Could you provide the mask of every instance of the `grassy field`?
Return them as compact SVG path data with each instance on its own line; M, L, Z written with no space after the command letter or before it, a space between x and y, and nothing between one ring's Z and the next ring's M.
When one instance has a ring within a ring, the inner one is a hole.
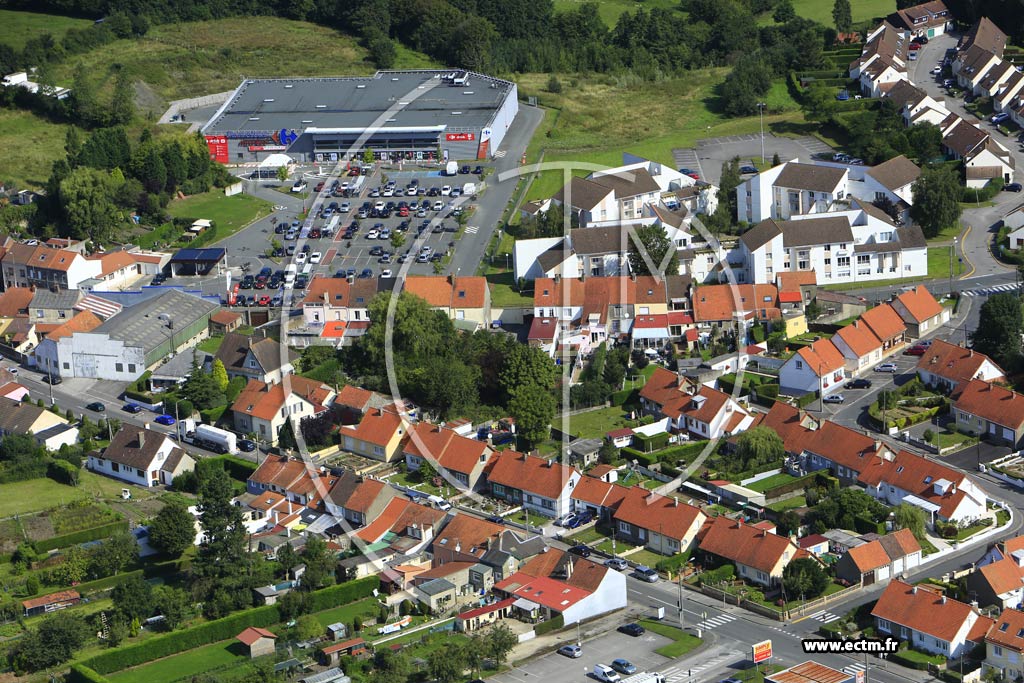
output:
M676 8L680 4L675 0L647 0L642 2L638 0L598 0L598 14L608 26L613 26L624 12L634 12L641 7L648 10L656 7L661 8ZM554 0L555 11L566 11L578 8L586 0Z
M794 477L784 472L782 472L746 485L746 487L754 491L763 492L771 488L785 484L796 479Z
M73 488L56 482L47 478L41 478L20 482L3 484L3 495L0 499L0 517L6 517L33 512L66 504L74 500L88 497L88 492L82 488Z
M633 425L621 407L609 407L573 415L568 418L568 430L570 434L584 438L603 438L606 432L616 429ZM556 419L554 425L557 429L562 429L562 420Z
M670 658L678 658L698 647L703 642L700 638L682 631L678 628L652 619L643 619L638 622L650 631L670 639L674 642L656 649L657 653Z
M232 639L191 650L144 665L108 676L109 680L119 683L170 683L179 679L185 679L213 669L247 661L248 657L243 654L241 644Z
M28 12L8 10L0 10L0 42L8 45L17 50L21 50L29 38L44 33L48 33L59 41L70 28L84 28L93 24L92 20Z
M546 119L530 147L528 157L534 161L542 150L545 162L579 162L612 166L621 164L623 151L666 163L673 163L672 148L692 146L698 139L754 132L759 129L758 117L725 118L715 91L729 70L724 67L697 71L652 85L609 75L574 76L562 75L563 92L556 94L545 91L549 75L525 74L519 78L520 90L524 95L538 95L540 104L560 110L554 118ZM768 94L772 113L764 119L766 129L771 130L784 123L786 127L803 122L797 105L781 82ZM528 199L548 197L562 185L562 170L543 172L526 193ZM590 169L579 169L576 174L585 175Z
M0 113L0 145L5 150L0 165L0 179L5 181L9 180L20 187L41 188L46 182L50 174L52 162L64 155L63 149L66 125L51 123L28 112L4 109Z
M533 293L522 294L514 288L514 277L511 271L496 273L491 273L486 276L491 290L491 302L493 306L498 308L513 307L533 307Z
M896 0L858 0L851 3L852 16L854 24L878 17L884 17L896 10ZM830 27L834 25L832 14L833 3L822 0L793 0L793 6L798 16L813 20Z
M214 189L206 193L191 196L171 202L168 207L168 213L175 217L183 217L206 218L215 221L218 239L222 239L237 231L258 217L269 212L271 207L269 202L253 196L242 194L226 197L221 190Z
M353 75L373 73L376 69L353 37L316 24L266 17L241 17L228 19L156 26L143 39L118 41L69 60L54 70L57 83L69 79L77 62L84 63L94 75L112 85L114 65L121 65L135 79L143 82L155 97L154 105L161 105L168 100L225 91L236 88L243 77L259 77ZM395 68L415 68L432 66L428 58L406 49L399 49Z

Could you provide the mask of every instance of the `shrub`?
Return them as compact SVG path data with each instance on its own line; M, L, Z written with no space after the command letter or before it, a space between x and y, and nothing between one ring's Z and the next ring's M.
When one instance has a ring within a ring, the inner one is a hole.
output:
M126 530L128 526L126 520L119 520L102 525L39 541L33 544L36 550L41 553L51 550L108 538L116 532Z
M538 636L564 628L564 618L560 615L539 624L533 629Z
M690 552L677 554L659 561L655 564L655 569L661 572L670 572L674 573L684 567L689 560L690 556Z
M92 669L82 664L73 664L64 679L66 683L109 683L109 680Z

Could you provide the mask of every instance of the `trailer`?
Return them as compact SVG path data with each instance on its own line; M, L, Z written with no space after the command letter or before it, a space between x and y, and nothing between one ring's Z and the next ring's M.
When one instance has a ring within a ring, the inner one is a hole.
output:
M238 452L237 445L237 437L234 433L205 424L197 424L190 418L179 421L179 439L183 442L222 454L234 454Z

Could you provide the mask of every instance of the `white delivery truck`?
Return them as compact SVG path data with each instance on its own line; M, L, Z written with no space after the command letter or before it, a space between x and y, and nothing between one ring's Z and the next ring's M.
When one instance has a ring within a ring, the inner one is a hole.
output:
M228 453L233 454L237 453L237 438L234 433L205 424L198 424L190 418L179 421L179 439L184 442L195 445L208 450L223 454Z
M476 184L473 182L468 182L463 185L462 194L466 196L470 196L476 193Z
M446 169L445 174L449 176L454 176L458 174L458 163L454 161L448 161L446 165Z

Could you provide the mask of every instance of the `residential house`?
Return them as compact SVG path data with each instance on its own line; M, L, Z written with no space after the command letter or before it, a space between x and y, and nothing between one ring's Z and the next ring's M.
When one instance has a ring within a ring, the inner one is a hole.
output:
M286 455L268 455L247 480L247 492L261 496L257 501L249 505L268 513L279 507L288 516L296 512L288 502L303 506L313 504L315 500L322 500L333 485L337 477L320 471L301 459L290 457ZM265 514L256 516L263 519Z
M741 183L736 189L740 220L750 223L758 223L766 219L787 220L793 215L820 214L833 210L837 202L845 199L849 192L849 175L848 170L821 165L802 163L797 160L789 161L755 175Z
M993 670L1002 680L1015 681L1024 676L1024 613L1018 609L1004 609L994 621L984 638L986 656L983 665L984 675L989 675Z
M442 564L450 562L479 562L493 545L497 545L499 539L506 530L504 526L468 515L455 514L435 537L431 549L434 564Z
M145 428L124 424L102 452L93 452L88 455L87 467L94 472L148 488L171 484L175 476L194 469L194 459L176 444L168 435Z
M804 346L784 363L780 369L779 376L781 390L790 394L805 394L811 392L819 392L823 397L840 389L845 377L847 359L834 342L828 339L821 339L808 346ZM859 343L857 351L862 349Z
M628 487L585 474L571 493L572 512L588 512L596 519L605 523L611 523L613 515L630 490Z
M909 209L913 204L913 183L920 177L921 171L919 167L902 154L865 170L862 199L869 202L888 202L899 211L901 216L906 220Z
M570 512L570 494L580 480L579 470L561 464L552 459L547 459L507 450L495 453L485 470L488 484L492 496L516 507L521 506L527 510L547 517L558 518Z
M631 544L643 546L652 551L669 556L691 550L696 540L697 534L708 517L699 508L680 502L678 498L664 496L637 486L628 489L614 512L613 519L617 537Z
M854 59L849 66L849 74L851 79L858 79L863 71L873 66L875 62L879 62L905 68L909 43L901 31L886 20L864 36L864 44L861 55Z
M37 443L53 451L59 450L62 445L74 446L78 440L78 429L70 424L62 415L58 415L35 404L4 397L0 399L0 436L12 434L25 434L33 436Z
M300 343L319 343L340 346L351 341L356 337L364 333L369 323L368 305L380 291L385 291L385 278L349 279L318 276L313 278L302 301L303 319L290 325L289 332Z
M582 228L601 227L617 223L643 222L646 208L659 203L662 193L695 185L696 181L663 164L640 159L622 166L592 173L586 178L574 177L550 199L552 203L568 207ZM702 203L705 212L712 213L717 205L716 194L708 188Z
M435 536L441 528L446 518L446 512L400 497L391 497L384 509L371 520L366 508L362 513L364 520L369 520L365 526L356 530L353 535L370 546L386 542L393 551L404 556L414 556L433 542ZM354 502L345 501L345 509L356 513L360 512Z
M954 159L963 160L965 166L966 184L967 188L981 188L994 178L1002 178L1005 183L1012 182L1015 166L1014 158L1004 146L992 138L987 132L976 125L955 116L951 125L943 130L942 148Z
M891 635L906 641L915 649L953 659L973 649L977 643L981 642L993 623L992 619L980 614L976 607L947 597L942 593L942 589L926 584L914 586L899 580L892 580L880 597L871 613L875 620L877 633Z
M912 339L919 339L935 331L950 320L950 309L940 304L923 285L902 292L890 304L903 321L907 329L908 336Z
M76 313L75 307L85 295L79 290L57 290L53 291L42 289L36 289L29 304L28 310L29 318L38 324L62 324L72 318Z
M515 573L494 586L494 592L500 595L518 599L513 612L531 621L546 620L560 615L565 625L581 622L625 607L627 602L627 588L625 575L602 565L555 548L551 548L527 562Z
M1003 220L1003 224L1012 231L1007 235L1008 242L1006 246L1011 249L1021 249L1024 245L1024 211L1024 204L1020 204L1015 207L1005 214Z
M4 288L19 287L35 287L42 290L78 289L79 283L85 280L97 277L103 268L99 261L86 259L81 253L68 249L54 248L44 244L34 245L15 243L8 248L0 259L0 268L2 268Z
M852 324L841 327L830 340L833 344L842 354L846 361L846 370L851 376L871 368L883 358L882 342L874 334L869 327L855 320Z
M1009 444L1014 449L1018 448L1024 439L1024 397L1016 392L989 382L978 379L972 379L962 386L953 404L953 415L958 428L967 432L983 436L994 442Z
M436 565L416 576L413 580L414 587L436 580L444 580L454 586L454 601L458 603L477 602L480 595L488 593L495 583L494 572L493 568L481 563L467 562L451 562Z
M997 112L1004 112L1011 113L1020 105L1019 96L1024 85L1024 74L1014 69L1009 78L1006 80L992 99L993 107Z
M1020 536L1006 541L1002 548L993 548L992 552L998 559L988 562L980 562L966 578L967 589L980 605L986 606L995 605L1001 609L1012 608L1020 608L1024 602L1024 545Z
M490 291L486 279L481 276L450 276L409 276L404 281L404 291L425 300L432 308L443 312L459 326L471 331L490 326L491 316Z
M337 519L344 521L356 528L362 527L379 518L392 500L400 496L399 491L383 481L358 475L350 470L345 470L335 481L324 499L326 510Z
M944 34L953 27L953 17L943 0L932 0L920 4L898 10L886 19L897 28L909 32L912 39L918 37L933 38Z
M703 328L709 327L732 328L738 321L747 326L757 321L776 320L782 317L778 302L778 288L773 284L736 284L702 285L694 289L692 297L693 319Z
M325 384L294 375L287 375L282 383L267 383L251 378L231 406L236 431L245 434L255 434L258 440L271 444L276 444L281 430L287 422L316 416L327 410L334 396L334 390Z
M425 422L420 422L409 428L407 439L403 442L402 451L408 472L417 471L424 461L428 461L432 468L443 475L447 473L461 490L475 490L480 483L485 466L493 452L486 442L461 436L451 429Z
M890 100L895 106L903 118L906 126L927 122L937 125L943 121L949 114L943 100L933 98L927 94L925 90L913 84L908 80L900 80L885 92L884 97ZM865 172L865 185L870 181ZM865 195L868 200L873 198Z
M691 434L699 438L708 439L740 433L753 424L754 417L726 393L702 384L698 384L658 366L640 392L641 405L644 412L660 418L669 418L672 430Z
M866 311L860 318L860 322L868 327L875 336L881 341L883 354L888 355L895 352L906 340L906 326L901 317L890 304L882 304Z
M403 418L393 409L370 409L356 425L343 425L339 428L340 444L342 449L371 459L390 463L400 454L400 447L408 426Z
M357 424L370 409L382 409L386 408L395 409L396 405L395 401L387 395L357 387L353 385L344 385L334 399L333 406L340 412L342 424Z
M708 521L698 534L698 547L703 553L735 564L738 576L767 587L775 586L781 579L784 568L794 559L814 556L800 548L791 539L745 523L741 520L732 520L725 516L719 516Z
M225 335L214 358L223 363L230 379L238 377L270 384L280 383L284 375L293 374L293 361L298 357L297 353L270 337L259 338L232 332Z
M902 529L848 550L835 565L836 576L852 585L868 585L885 582L906 572L920 565L922 550L920 545L909 529Z

